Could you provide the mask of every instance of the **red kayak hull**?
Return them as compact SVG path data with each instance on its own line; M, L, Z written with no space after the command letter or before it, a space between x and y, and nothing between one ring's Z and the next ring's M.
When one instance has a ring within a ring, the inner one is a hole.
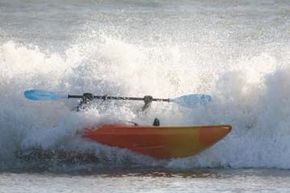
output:
M134 152L149 156L158 159L166 159L182 157L192 156L208 148L223 138L230 132L232 127L228 125L194 126L185 127L183 126L178 127L156 126L137 126L122 124L103 124L94 128L86 129L82 132L82 137L102 144L121 148L125 148Z

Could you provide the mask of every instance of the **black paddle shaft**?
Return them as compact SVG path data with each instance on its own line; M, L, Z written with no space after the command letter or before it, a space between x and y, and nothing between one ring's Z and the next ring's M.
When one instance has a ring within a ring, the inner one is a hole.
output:
M137 101L138 100L145 101L146 99L146 97L150 97L152 96L138 97L126 97L112 96L104 95L102 96L93 96L94 99L111 100L133 100ZM170 102L170 99L153 98L152 97L151 101L157 101ZM81 98L81 99L85 96L83 95L68 95L68 98Z

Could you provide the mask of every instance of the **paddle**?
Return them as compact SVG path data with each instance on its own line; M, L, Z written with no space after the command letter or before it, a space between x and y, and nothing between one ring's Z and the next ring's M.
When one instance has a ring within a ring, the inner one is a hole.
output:
M156 101L173 102L180 105L187 107L195 107L201 105L205 105L211 101L211 96L203 94L188 94L190 95L185 95L173 98L164 99L160 98L151 98L151 101ZM33 100L56 100L68 98L83 98L86 93L83 95L66 95L66 96L53 92L42 90L32 89L34 90L28 90L24 92L24 96L28 99ZM97 96L91 95L94 99L113 100L139 100L143 101L147 99L147 98L152 96L138 97L129 97L109 96L106 95L102 96Z

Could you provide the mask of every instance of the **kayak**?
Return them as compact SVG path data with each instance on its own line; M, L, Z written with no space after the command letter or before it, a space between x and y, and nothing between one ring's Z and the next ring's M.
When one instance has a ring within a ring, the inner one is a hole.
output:
M231 125L190 126L186 127L182 126L169 127L171 126L159 126L159 120L154 121L154 126L144 126L120 124L105 124L97 126L93 128L84 129L80 133L83 138L102 144L121 148L125 148L134 152L138 153L158 159L166 159L191 156L200 152L213 145L227 135L231 130ZM171 102L187 108L193 108L201 106L206 106L211 100L211 96L206 94L189 94L171 98L154 98L149 95L142 97L132 97L100 95L95 95L91 93L83 93L83 95L64 95L49 91L36 89L24 91L24 95L27 99L36 101L41 100L56 100L74 98L74 99L82 99L76 109L76 110L82 112L93 99L110 100L122 100L142 101L145 103L141 110L143 111L148 108L153 101L158 102Z
M195 155L200 152L208 148L223 138L230 132L232 127L228 125L193 126L177 126L173 127L167 126L144 126L120 124L104 124L91 128L84 129L81 134L83 138L102 144L121 148L125 148L131 151L158 159L182 158Z

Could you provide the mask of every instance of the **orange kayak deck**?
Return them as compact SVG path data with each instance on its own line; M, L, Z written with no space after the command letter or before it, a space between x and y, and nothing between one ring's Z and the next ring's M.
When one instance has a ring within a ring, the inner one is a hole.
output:
M232 127L229 125L197 126L188 126L186 127L182 126L178 127L156 126L137 126L122 124L103 124L94 128L86 129L82 132L82 137L89 139L101 144L123 148L158 159L166 159L191 156L194 155L202 151L211 146L224 137L230 132Z

